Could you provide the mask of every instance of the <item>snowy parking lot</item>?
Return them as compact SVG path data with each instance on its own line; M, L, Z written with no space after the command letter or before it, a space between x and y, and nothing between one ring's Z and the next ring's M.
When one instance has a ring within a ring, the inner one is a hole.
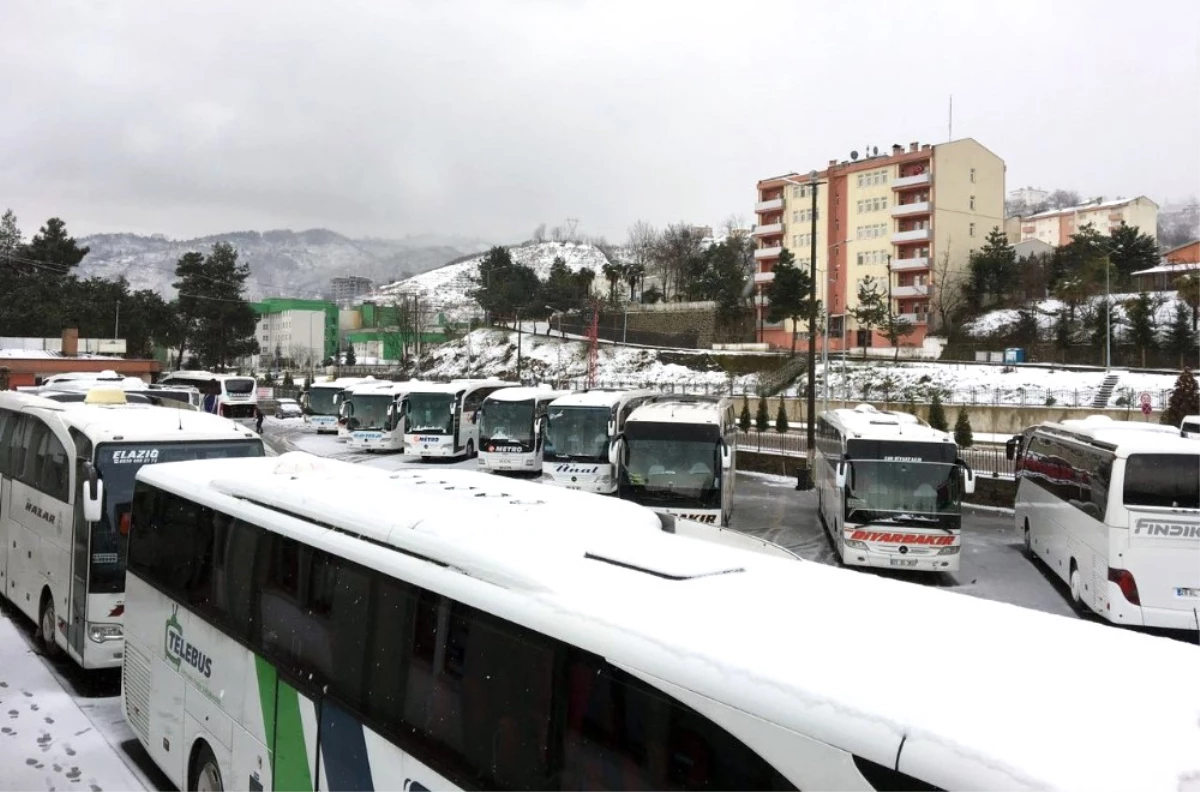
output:
M96 792L119 789L172 789L168 781L149 759L123 717L120 699L120 671L84 672L67 660L42 657L33 635L35 626L11 607L0 608L0 721L0 765L6 769L3 789L86 789ZM1008 515L971 509L964 516L965 549L960 572L929 575L885 571L860 573L880 575L1074 618L1064 587L1040 566L1029 559ZM796 491L794 478L743 472L738 475L733 527L785 547L810 561L832 565L837 563L831 546L818 520L815 494ZM267 418L263 434L274 452L297 450L386 470L412 466L477 468L476 461L426 462L402 455L354 453L332 435L318 436L302 421Z

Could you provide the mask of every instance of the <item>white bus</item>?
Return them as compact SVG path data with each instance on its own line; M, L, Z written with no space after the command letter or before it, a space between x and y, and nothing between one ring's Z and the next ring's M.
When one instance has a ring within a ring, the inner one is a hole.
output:
M338 433L341 401L347 390L359 384L377 382L373 376L366 377L344 377L326 381L313 382L309 389L301 393L301 403L305 411L305 421L315 428L317 434Z
M736 474L736 450L737 428L732 402L724 398L696 396L663 396L632 410L614 444L613 462L617 465L618 497L691 520L728 526L731 518Z
M473 458L479 449L479 412L484 399L499 389L513 387L517 384L496 380L474 379L458 379L446 384L424 384L409 391L407 421L404 443L407 454L420 456L424 459L433 457L454 458L462 456Z
M552 402L546 419L543 455L544 483L595 493L612 494L617 491L617 474L610 455L615 439L633 410L660 394L651 390L592 389L562 397Z
M1200 631L1200 447L1171 428L1136 422L1112 421L1099 415L1086 421L1041 424L1027 433L1017 455L1018 486L1014 522L1023 535L1031 554L1067 583L1073 604L1118 624Z
M419 381L401 382L371 382L352 386L343 393L340 402L341 420L348 431L348 446L352 449L366 452L379 451L403 451L407 416L407 395L412 389L431 384Z
M822 414L816 428L814 484L818 494L820 516L842 562L847 565L944 572L959 570L962 546L961 523L961 497L974 491L974 472L960 459L952 436L929 427L909 413L879 411L868 404L852 408L829 410Z
M0 392L0 587L15 607L37 623L40 640L49 652L62 650L86 669L119 667L123 650L122 631L125 573L125 548L135 473L142 465L187 459L263 455L263 443L252 433L227 420L197 412L127 404L120 390L94 391L94 403L65 404L22 394Z
M1200 652L1193 646L911 584L715 545L662 531L653 513L631 504L453 469L383 471L291 454L275 459L154 466L139 473L130 546L122 706L133 731L152 759L179 789L1132 789L1176 792L1200 771L1195 739L1200 689L1175 673L1114 673L1105 663L1077 663L1068 674L1013 674L1033 656L1119 658L1153 670L1194 668ZM967 695L930 695L926 686L906 683L948 663L983 674ZM896 613L913 613L954 629L916 630ZM1113 701L1135 729L1112 728Z
M181 370L170 372L161 379L159 384L171 386L180 385L195 387L203 395L202 410L230 419L248 428L254 428L256 422L257 404L257 382L253 377L236 375L216 374L204 371Z
M544 420L549 404L558 398L568 395L569 391L556 391L548 388L528 387L513 387L496 390L483 401L480 416L479 465L488 471L505 472L523 472L541 474Z

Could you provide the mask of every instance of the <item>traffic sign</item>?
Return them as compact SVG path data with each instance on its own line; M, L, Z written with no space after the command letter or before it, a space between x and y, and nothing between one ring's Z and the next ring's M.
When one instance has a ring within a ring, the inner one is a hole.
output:
M1152 402L1151 398L1151 394L1148 392L1142 392L1139 397L1140 403L1145 406L1149 406Z
M1147 402L1143 402L1141 406L1141 411L1144 416L1149 416L1152 410L1151 404Z

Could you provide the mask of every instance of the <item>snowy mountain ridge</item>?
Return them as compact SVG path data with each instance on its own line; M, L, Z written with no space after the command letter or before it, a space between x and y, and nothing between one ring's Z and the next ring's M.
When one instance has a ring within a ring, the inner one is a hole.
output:
M208 253L216 242L227 242L238 250L239 260L248 263L252 274L247 282L247 298L258 299L269 296L318 297L327 295L332 277L358 275L382 284L437 267L453 259L486 249L487 245L479 240L428 235L398 240L374 238L354 239L324 228L300 231L283 230L234 232L176 241L159 234L148 236L125 233L99 234L81 238L79 242L92 248L79 267L80 276L113 279L124 276L134 289L151 289L167 297L173 296L174 269L177 261L186 252Z

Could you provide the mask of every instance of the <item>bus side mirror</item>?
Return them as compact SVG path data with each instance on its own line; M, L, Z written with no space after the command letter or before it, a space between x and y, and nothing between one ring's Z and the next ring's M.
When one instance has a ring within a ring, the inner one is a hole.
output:
M608 457L610 464L616 466L620 464L622 460L622 453L624 445L623 439L623 435L617 435L610 443Z
M844 489L846 485L847 471L847 464L844 460L837 463L835 470L835 487L839 489Z
M607 434L611 437L615 437L616 427L615 420L610 418L607 423Z
M969 495L974 494L976 486L975 477L972 468L964 461L960 459L958 463L962 468L964 477L963 482L963 490L964 494Z
M1016 452L1019 442L1019 438L1015 436L1006 441L1006 459L1012 461L1016 456Z
M393 403L388 406L386 413L385 429L390 432L395 428L397 420L397 412L395 403Z
M721 466L723 470L729 470L732 466L732 452L728 444L724 441L722 441L721 450Z
M102 506L104 491L103 481L99 479L96 469L90 462L84 462L84 470L87 480L83 493L83 507L84 519L88 522L99 522L102 517Z

